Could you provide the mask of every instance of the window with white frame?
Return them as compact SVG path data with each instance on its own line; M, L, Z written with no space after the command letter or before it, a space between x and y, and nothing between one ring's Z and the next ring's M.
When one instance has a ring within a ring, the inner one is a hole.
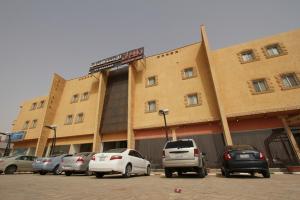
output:
M281 49L279 45L277 44L272 44L274 45L270 45L266 47L266 51L269 57L277 56L281 54Z
M154 100L150 100L152 101L148 101L147 104L146 112L156 112L156 101Z
M79 94L75 94L72 96L71 103L75 103L78 102L79 98Z
M40 102L38 107L39 109L44 107L45 101L43 100L41 101Z
M193 67L189 67L189 68L184 69L183 74L184 78L189 78L194 77L195 73L194 75L194 71Z
M30 121L25 121L25 122L22 129L25 129L23 130L28 129Z
M284 87L286 88L290 88L299 86L300 84L298 79L295 73L287 73L289 74L285 74L281 75L281 79Z
M35 110L37 107L37 103L35 101L32 105L30 110Z
M255 89L255 92L260 93L258 92L263 92L268 91L268 87L267 83L265 79L260 79L258 80L254 80L252 81L254 89Z
M156 77L157 76L150 76L152 77L148 77L147 80L147 86L153 86L157 84Z
M30 128L36 128L37 124L37 119L33 120Z
M198 105L199 104L198 97L197 93L193 93L195 94L191 94L187 95L187 106L189 106Z
M255 58L254 54L252 50L247 50L249 51L245 51L241 53L241 57L243 62L250 62L254 60Z
M81 97L81 101L83 101L88 100L89 96L89 92L84 92Z
M69 125L73 123L73 115L69 114L71 115L67 115L65 122L65 125Z
M75 123L82 123L84 120L84 113L80 113L78 114L77 115L75 121Z

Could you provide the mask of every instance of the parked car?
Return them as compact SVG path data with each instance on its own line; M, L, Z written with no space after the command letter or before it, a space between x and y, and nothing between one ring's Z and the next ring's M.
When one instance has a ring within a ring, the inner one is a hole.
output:
M123 177L130 177L131 174L139 174L150 175L150 162L144 158L141 154L136 151L132 149L120 148L116 149L112 149L102 153L98 153L93 156L89 164L89 171L94 172L97 178L100 178L107 174L122 174Z
M181 139L176 141L168 141L165 145L163 151L162 161L165 172L165 176L168 178L172 177L173 172L177 172L180 177L183 173L190 172L196 172L199 178L203 178L207 175L207 171L205 161L205 154L201 152L197 145L193 139Z
M16 156L11 156L0 158L0 174L4 172L6 174L12 174L16 172L31 172L33 171L32 164L36 158L37 157L32 156L20 155Z
M65 175L68 176L72 175L74 173L82 173L88 175L92 175L92 174L89 170L89 163L92 157L95 153L93 152L80 152L82 153L77 153L73 156L68 156L63 158L62 163L62 171L65 172Z
M56 175L61 174L62 172L61 166L61 162L63 158L69 156L73 156L69 154L63 154L61 155L46 157L38 158L32 163L33 171L36 172L40 173L40 175L44 175L48 173L49 172L51 172Z
M225 149L223 156L223 162L221 170L223 176L228 177L230 177L230 174L236 172L241 172L250 173L253 177L256 173L260 173L266 178L270 178L270 173L267 161L263 153L258 150L254 147L250 145L234 145L230 146L226 146Z

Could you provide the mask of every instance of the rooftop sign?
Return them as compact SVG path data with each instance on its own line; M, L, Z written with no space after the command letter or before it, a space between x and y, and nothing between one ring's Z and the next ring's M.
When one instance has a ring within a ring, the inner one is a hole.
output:
M142 47L140 48L128 51L124 53L104 59L98 61L91 64L91 66L89 70L89 73L94 73L99 72L105 69L116 67L122 65L127 64L133 61L141 59L144 57L144 47Z

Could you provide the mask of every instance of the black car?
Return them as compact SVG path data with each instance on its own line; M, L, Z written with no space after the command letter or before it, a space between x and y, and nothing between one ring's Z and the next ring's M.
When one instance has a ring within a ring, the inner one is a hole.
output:
M257 173L261 173L262 174L264 178L270 178L270 173L269 169L268 164L265 157L262 152L259 151L254 147L250 145L234 145L230 146L226 146L225 149L223 156L223 162L221 170L222 171L222 175L226 177L230 177L230 174L235 172L239 172L250 173L252 177L253 176Z

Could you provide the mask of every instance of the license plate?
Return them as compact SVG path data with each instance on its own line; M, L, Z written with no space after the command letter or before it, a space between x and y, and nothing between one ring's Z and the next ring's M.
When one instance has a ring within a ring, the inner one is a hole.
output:
M175 158L178 159L182 159L183 157L183 155L182 154L179 154L175 155Z
M249 154L242 154L241 153L240 158L245 158L243 159L248 158L250 157Z
M99 161L104 161L106 157L99 157Z

